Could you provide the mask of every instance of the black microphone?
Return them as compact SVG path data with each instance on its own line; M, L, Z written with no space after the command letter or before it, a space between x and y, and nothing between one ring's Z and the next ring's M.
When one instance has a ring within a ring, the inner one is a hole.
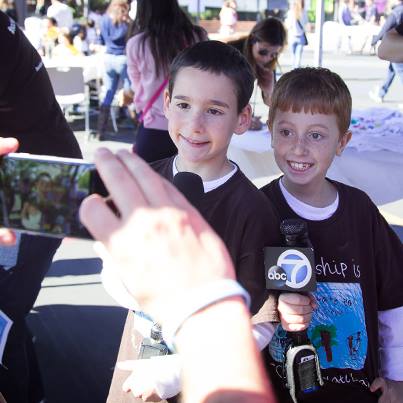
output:
M284 237L286 247L268 247L264 249L265 257L266 285L268 289L291 292L305 293L316 289L316 279L314 271L314 256L312 246L308 236L308 231L306 221L299 219L286 219L281 222L280 231ZM297 403L297 398L301 396L318 390L324 384L321 375L319 359L315 349L310 342L306 330L297 332L287 332L288 339L283 366L288 387L293 401Z
M204 189L202 180L200 176L194 173L190 172L178 172L173 179L173 183L178 190L183 194L192 205L198 208L200 202L204 195Z
M314 271L314 256L312 246L308 234L306 222L300 219L286 219L281 222L280 231L285 239L286 247L264 247L266 278L266 288L274 290L300 293L316 291L316 279Z

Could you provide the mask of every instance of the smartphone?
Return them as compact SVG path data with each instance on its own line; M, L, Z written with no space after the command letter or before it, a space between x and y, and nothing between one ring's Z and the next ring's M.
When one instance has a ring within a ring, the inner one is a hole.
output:
M20 230L24 232L33 233L56 237L73 237L91 239L91 235L81 223L79 219L79 208L83 199L94 192L106 197L107 192L96 170L95 165L80 159L76 159L20 153L11 153L0 158L0 226Z

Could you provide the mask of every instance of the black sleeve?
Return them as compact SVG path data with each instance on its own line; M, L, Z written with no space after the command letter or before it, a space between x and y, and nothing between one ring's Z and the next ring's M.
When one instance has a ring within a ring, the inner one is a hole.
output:
M270 293L266 288L264 260L264 254L263 250L265 246L281 246L281 238L279 230L279 219L272 208L270 203L265 201L264 207L261 203L256 205L256 213L249 216L245 222L241 243L243 251L236 264L237 279L240 283L250 294L252 301L250 309L252 315L257 314L265 303L265 310L268 321L275 321L277 316L277 309L276 305L270 307L264 302L268 300ZM275 313L275 318L272 313Z
M0 53L1 57L0 68L0 136L4 137L11 136L16 137L20 144L19 151L45 155L52 155L78 158L82 156L78 143L61 110L56 100L47 71L40 56L14 21L0 11Z
M396 29L396 31L400 34L398 35L402 35L403 37L403 22L397 26Z
M402 291L403 277L403 272L402 268L403 262L403 245L399 238L386 221L375 206L373 206L373 230L376 252L375 257L376 261L377 277L378 299L378 310L382 311L403 306L403 295Z
M12 66L14 65L15 55L13 51L13 40L14 40L12 32L17 30L17 26L15 22L9 18L6 14L0 11L0 54L2 60L0 64L0 101L3 96L6 90L12 70Z

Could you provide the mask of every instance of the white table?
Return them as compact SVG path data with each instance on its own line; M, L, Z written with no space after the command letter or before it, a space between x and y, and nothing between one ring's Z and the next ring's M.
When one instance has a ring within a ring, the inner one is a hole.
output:
M51 67L58 67L62 66L75 67L83 67L84 81L87 83L92 80L99 80L103 77L104 69L104 58L102 53L98 53L88 56L74 56L67 58L51 58L51 59L44 57L42 59L46 68Z

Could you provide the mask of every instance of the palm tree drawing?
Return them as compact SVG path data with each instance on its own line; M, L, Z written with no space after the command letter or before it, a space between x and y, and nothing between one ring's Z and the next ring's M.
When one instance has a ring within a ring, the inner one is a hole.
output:
M327 362L332 362L332 346L339 344L335 341L337 331L335 325L317 325L313 330L311 336L311 340L316 349L323 347L326 354L326 358Z

